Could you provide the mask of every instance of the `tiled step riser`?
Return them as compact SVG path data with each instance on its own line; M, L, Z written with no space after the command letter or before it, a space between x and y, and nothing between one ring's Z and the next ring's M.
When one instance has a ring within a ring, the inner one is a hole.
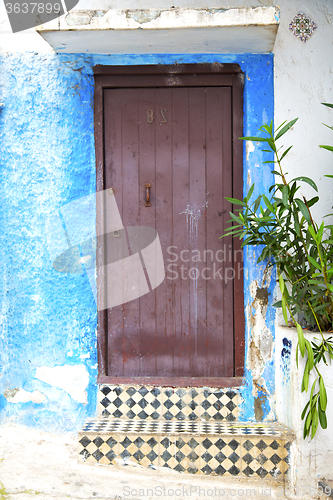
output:
M156 420L160 419L169 420L213 420L217 421L226 420L231 422L237 420L242 399L237 389L199 388L179 388L144 386L117 386L103 385L99 387L98 398L98 415L106 417L125 419Z
M109 465L132 463L145 467L166 467L179 471L193 474L229 476L275 481L284 483L288 472L291 436L284 434L279 426L273 425L269 427L243 427L227 424L190 422L178 423L154 422L155 428L147 426L148 422L111 422L105 419L93 422L88 422L79 437L79 454L81 459L88 462Z

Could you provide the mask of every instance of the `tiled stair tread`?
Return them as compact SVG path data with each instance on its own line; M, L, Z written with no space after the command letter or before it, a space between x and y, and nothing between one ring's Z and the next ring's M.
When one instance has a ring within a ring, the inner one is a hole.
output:
M282 425L275 422L265 423L241 422L190 421L171 421L157 420L153 421L143 420L132 420L101 418L87 420L84 425L81 433L122 433L170 435L173 434L193 434L197 435L206 434L216 435L259 436L275 436L292 438L292 434L290 430Z
M137 464L143 467L165 467L181 472L205 475L231 476L239 478L254 478L267 481L285 483L289 468L291 446L293 436L289 429L277 423L229 422L184 421L179 422L123 420L119 419L98 418L87 421L79 435L79 457L90 464L117 465Z

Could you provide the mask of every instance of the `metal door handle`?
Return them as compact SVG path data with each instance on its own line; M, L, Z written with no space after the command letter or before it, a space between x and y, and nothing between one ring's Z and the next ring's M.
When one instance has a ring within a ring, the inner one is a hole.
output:
M146 193L146 201L145 205L146 207L150 207L151 206L150 197L150 191L151 185L150 183L146 183L145 185Z

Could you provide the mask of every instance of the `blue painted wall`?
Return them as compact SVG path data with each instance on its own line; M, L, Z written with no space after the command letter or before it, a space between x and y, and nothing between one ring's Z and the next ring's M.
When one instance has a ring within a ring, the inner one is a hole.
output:
M68 275L55 272L49 257L45 224L47 217L71 201L95 192L95 162L93 116L93 65L98 64L158 64L212 62L239 63L245 75L244 129L247 135L254 135L261 124L273 118L273 55L267 55L158 55L134 56L41 55L39 54L0 55L0 101L5 104L0 113L0 205L1 237L0 246L1 320L0 347L0 422L25 424L55 431L76 431L87 417L95 415L97 366L96 339L97 318L95 301L86 275ZM63 365L84 365L89 373L89 384L87 388L87 404L80 403L65 391L36 378L36 368L43 366L54 367ZM269 187L271 180L270 172L262 167L260 149L249 155L249 162L244 168L245 190L247 186L248 170L257 190ZM261 283L263 270L256 267L254 254L246 253L245 302L250 305L254 299L249 296L250 283L255 279ZM43 403L12 403L8 397L8 390L22 388L30 392L38 390L47 397ZM247 382L243 389L244 402L242 419L255 419L251 369L247 371ZM266 389L274 393L273 365L270 361L265 368ZM268 312L266 319L266 326L274 333L274 313ZM266 397L263 407L264 417L268 415L270 404ZM274 284L271 280L268 297L271 302ZM247 337L251 332L251 325L247 323Z

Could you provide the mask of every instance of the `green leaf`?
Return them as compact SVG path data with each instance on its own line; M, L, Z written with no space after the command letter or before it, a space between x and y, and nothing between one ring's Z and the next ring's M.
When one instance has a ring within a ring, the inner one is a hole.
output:
M281 162L282 160L287 154L291 149L293 146L291 146L285 150L282 155L280 159Z
M282 295L283 294L285 286L285 284L283 278L281 274L279 274L279 284Z
M316 378L312 385L311 391L309 399L309 402L311 402L311 407L313 403L312 404L312 399L314 391L318 378Z
M286 299L284 293L282 296L282 309L284 320L286 324L287 326L288 324L288 319L286 303Z
M312 413L313 412L309 411L305 422L304 427L307 431L307 434L306 435L310 434L309 433L310 426L312 418Z
M312 264L318 269L321 271L322 271L322 270L321 266L317 263L315 259L309 255L308 258L311 263Z
M333 108L333 104L329 103L321 103L321 104L326 106L329 107Z
M314 197L307 201L308 208L309 207L311 207L312 206L319 201L319 197L317 196Z
M330 151L333 151L333 146L327 145L319 145L319 147Z
M296 325L298 336L298 341L302 357L304 357L305 353L305 341L303 331L301 325L298 323L296 323Z
M230 215L233 220L234 221L238 223L238 224L242 224L242 223L241 219L231 212L230 211Z
M261 196L260 196L255 200L253 208L253 211L256 213L259 207L261 200Z
M309 223L311 223L311 219L308 208L307 207L303 201L297 198L296 197L295 201L298 206L299 209L304 217L307 221Z
M320 395L320 405L322 410L325 411L327 406L327 395L326 390L322 376L321 375L319 379Z
M244 202L247 203L250 199L253 193L254 187L255 186L253 183L249 190L245 198L244 197Z
M266 196L264 195L263 194L263 199L266 205L269 209L270 211L274 213L275 211L273 206Z
M301 419L303 420L306 414L306 412L309 406L310 402L311 401L308 401L303 410L301 415Z
M308 368L309 374L312 369L314 365L314 357L312 348L310 343L307 339L303 339L305 340L305 345L307 350L308 356Z
M299 180L305 182L315 189L315 191L319 192L318 191L317 185L315 183L311 178L303 176L299 176L301 177L294 178L293 181L295 181Z
M311 235L314 239L316 242L317 240L317 235L313 226L311 224L308 228L309 231Z
M307 360L305 365L302 382L301 392L305 391L306 392L308 391L309 379L308 362L310 360Z
M320 244L322 240L324 228L324 223L323 221L318 230L317 237L317 243Z
M319 401L318 408L319 418L320 424L323 429L326 429L327 427L327 420L325 410L324 412L321 408L320 402L320 398L319 397Z
M246 205L243 201L236 199L228 197L225 197L226 200L233 204L237 205L246 206Z
M246 136L248 137L239 137L240 140L253 141L253 142L257 141L262 142L268 142L268 139L266 138L250 136Z
M288 207L288 186L284 185L282 189L282 200L283 204L287 209Z
M317 409L314 407L312 411L312 424L311 437L312 440L315 435L318 427L319 421L319 417Z
M275 141L277 141L283 135L295 124L298 119L299 118L296 118L285 125L278 133L275 137Z

